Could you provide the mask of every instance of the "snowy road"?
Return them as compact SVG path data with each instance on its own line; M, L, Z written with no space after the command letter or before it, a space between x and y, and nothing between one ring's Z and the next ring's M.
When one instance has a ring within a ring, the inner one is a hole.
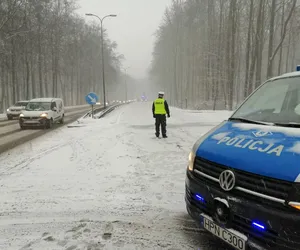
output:
M73 111L81 109L89 109L90 107L89 105L85 104L86 105L69 106L65 106L65 110L66 112L70 111L74 110ZM0 120L1 124L3 122L9 121L7 119L7 117L6 113L0 113ZM11 123L12 125L13 120L9 122Z
M168 139L158 139L154 137L154 122L151 112L151 103L132 103L119 108L102 119L86 121L86 126L77 128L62 128L52 131L41 137L1 155L0 182L1 191L0 212L0 249L44 250L123 249L198 249L205 250L226 249L226 247L204 232L198 230L187 214L184 201L184 182L188 154L196 138L229 116L229 112L211 112L197 113L171 108L171 117L168 121Z

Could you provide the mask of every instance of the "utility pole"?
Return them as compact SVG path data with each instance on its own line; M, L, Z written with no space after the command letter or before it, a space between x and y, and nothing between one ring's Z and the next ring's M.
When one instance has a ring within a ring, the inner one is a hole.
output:
M117 15L113 14L107 15L102 18L94 14L90 13L87 13L84 15L89 16L93 16L99 19L101 26L101 47L102 65L102 76L103 92L103 96L104 108L106 108L106 97L105 80L105 68L104 51L104 41L103 26L103 22L105 18L110 17L117 17Z
M125 68L123 68L125 72L125 77L124 88L125 96L125 100L126 102L128 98L127 95L127 69L131 68L129 67Z

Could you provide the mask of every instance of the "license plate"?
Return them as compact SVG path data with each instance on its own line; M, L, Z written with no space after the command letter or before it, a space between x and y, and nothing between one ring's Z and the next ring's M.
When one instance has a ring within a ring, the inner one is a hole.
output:
M24 122L24 124L38 124L38 122L36 121L29 121L31 120Z
M226 242L237 249L241 250L245 250L246 248L246 240L233 233L230 231L219 226L212 221L205 217L203 217L203 225L205 229L224 241Z

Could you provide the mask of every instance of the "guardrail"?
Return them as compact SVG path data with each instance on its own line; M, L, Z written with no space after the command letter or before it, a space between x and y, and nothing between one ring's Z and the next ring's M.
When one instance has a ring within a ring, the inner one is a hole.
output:
M129 103L120 103L110 106L106 109L101 112L100 110L100 114L96 114L96 116L94 113L94 117L97 119L99 119L103 117L107 114L111 112L118 107Z
M94 109L94 119L99 119L103 117L107 114L111 112L118 107L129 103L116 103L118 104L114 104L106 107L108 108L104 109L104 107ZM72 128L85 126L83 120L89 117L91 118L92 116L92 110L91 110L84 115L78 119L73 123L67 126L68 128Z
M88 117L91 117L92 115L92 111L94 115L100 112L105 108L103 107L98 107L100 108L95 108L92 110L88 112L82 117L79 119L84 119Z
M127 104L129 103L127 102L125 103L118 103L110 105L107 106L105 110L104 107L95 108L87 113L82 117L79 119L84 119L88 117L92 117L92 113L93 111L94 118L98 119L104 116L115 109L116 108L122 105Z

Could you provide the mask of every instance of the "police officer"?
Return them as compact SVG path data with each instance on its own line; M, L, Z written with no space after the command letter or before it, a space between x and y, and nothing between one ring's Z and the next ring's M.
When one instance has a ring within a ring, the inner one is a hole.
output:
M170 113L168 104L166 100L164 100L164 92L160 92L158 93L158 97L153 103L152 108L153 116L155 119L156 137L159 137L160 133L160 127L161 125L161 129L163 138L167 138L166 131L166 113L168 117L170 117Z

